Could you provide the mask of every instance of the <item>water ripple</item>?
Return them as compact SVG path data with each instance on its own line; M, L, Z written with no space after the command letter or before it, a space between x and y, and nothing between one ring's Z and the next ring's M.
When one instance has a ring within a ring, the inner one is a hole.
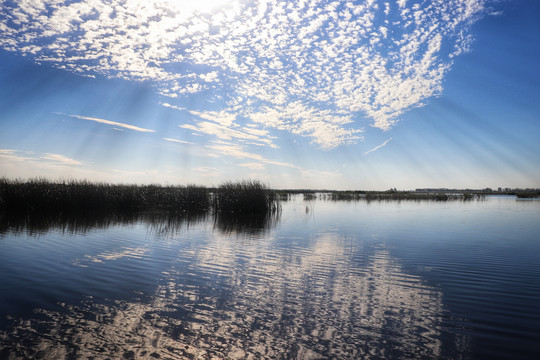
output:
M70 358L241 359L297 359L464 358L531 357L537 343L540 317L536 304L540 292L537 247L526 231L520 229L519 248L509 246L511 228L487 245L479 230L473 232L458 212L466 205L469 216L478 210L471 205L403 204L395 211L389 204L347 205L340 214L340 221L351 223L341 230L333 221L335 214L327 222L316 219L327 214L316 202L307 222L298 211L275 229L245 231L245 223L228 226L209 221L169 231L150 231L142 225L119 226L81 234L48 233L37 237L4 237L0 243L0 269L4 274L0 299L4 313L12 315L8 324L3 320L0 332L0 358L18 359L39 358L66 359ZM450 227L437 227L438 241L433 232L423 229L413 232L408 221L423 206L430 208L422 216L447 220L441 213L456 210ZM388 215L383 219L396 227L380 227L380 214ZM490 208L487 202L481 204L482 212ZM521 212L519 221L529 223ZM491 219L483 213L481 219Z

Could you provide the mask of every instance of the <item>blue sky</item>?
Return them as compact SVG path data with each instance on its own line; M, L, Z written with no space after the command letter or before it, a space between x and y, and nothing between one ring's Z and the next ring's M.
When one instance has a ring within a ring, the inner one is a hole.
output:
M42 176L54 179L86 179L115 182L215 185L227 180L259 179L276 188L372 189L436 187L463 188L540 187L540 73L538 62L540 55L540 3L536 1L455 0L443 1L400 0L396 1L256 1L214 0L184 1L130 0L118 1L92 0L0 1L0 175L15 178Z

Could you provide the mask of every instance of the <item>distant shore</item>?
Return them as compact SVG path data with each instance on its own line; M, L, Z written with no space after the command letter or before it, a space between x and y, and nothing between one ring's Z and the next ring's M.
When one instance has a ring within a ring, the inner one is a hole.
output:
M486 189L430 189L400 190L392 189L384 191L369 191L357 190L351 191L323 190L278 190L278 193L284 196L295 194L303 194L306 200L322 199L329 200L427 200L443 201L448 200L462 200L481 199L488 195L515 196L519 198L533 198L540 197L540 189L521 189L493 190L488 188Z

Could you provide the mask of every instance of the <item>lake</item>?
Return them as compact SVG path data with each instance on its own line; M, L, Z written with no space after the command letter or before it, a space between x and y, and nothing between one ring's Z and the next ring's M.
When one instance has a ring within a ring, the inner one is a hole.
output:
M270 218L248 220L207 216L176 218L149 216L137 218L48 220L0 226L0 359L72 359L76 358L173 359L197 358L258 359L394 359L417 358L458 359L540 359L540 200L521 200L511 196L490 196L477 201L304 201L300 195L282 203L281 213Z

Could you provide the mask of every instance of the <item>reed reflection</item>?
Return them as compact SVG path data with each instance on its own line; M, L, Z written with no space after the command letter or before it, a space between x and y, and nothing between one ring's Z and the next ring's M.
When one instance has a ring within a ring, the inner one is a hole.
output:
M112 226L119 225L132 225L141 220L141 214L137 213L125 213L103 212L88 214L82 216L75 214L57 212L59 213L41 213L30 215L23 213L6 213L0 214L0 235L11 234L17 235L24 234L31 236L54 231L58 231L72 234L79 233L83 234L95 229L106 229Z
M214 216L214 226L222 232L228 234L233 233L251 235L263 234L268 230L275 227L279 222L281 215L281 211L277 211L264 214L240 215L236 214L219 213Z
M146 225L148 230L153 233L164 236L173 236L183 229L192 225L204 222L211 219L217 229L226 233L260 234L277 225L281 215L279 211L266 214L256 214L250 215L213 213L208 211L183 213L163 211L152 211L134 212L101 212L83 215L58 212L51 214L40 213L30 215L17 213L11 214L0 214L0 236L8 234L17 235L25 234L31 236L57 231L70 234L84 234L97 230L105 230L111 227L141 224Z
M217 232L205 243L193 250L179 250L177 259L163 275L153 295L128 301L97 301L91 298L80 304L62 304L62 311L38 310L35 319L15 321L13 327L0 334L0 348L14 359L33 358L187 358L292 358L303 359L326 358L436 358L442 356L441 318L444 312L441 292L429 286L419 277L406 273L385 248L376 249L368 256L362 257L363 250L352 241L337 234L321 234L307 243L302 239L282 239L269 237L257 240L257 246L233 241L223 232ZM467 342L456 336L452 340L455 344Z

